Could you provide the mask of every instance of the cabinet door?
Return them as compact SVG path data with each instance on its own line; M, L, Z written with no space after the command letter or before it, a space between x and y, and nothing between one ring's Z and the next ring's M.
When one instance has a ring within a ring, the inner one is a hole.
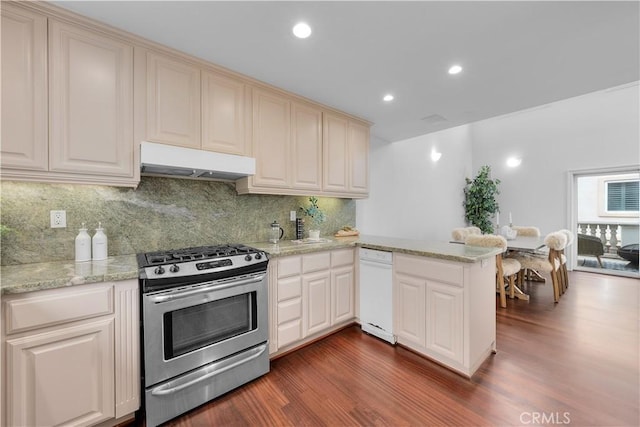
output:
M323 121L323 190L330 191L345 192L348 186L347 179L347 149L348 127L348 120L345 118L325 113Z
M436 282L428 281L426 297L427 305L427 312L426 348L455 361L463 364L463 288Z
M369 127L353 122L349 122L349 130L348 145L349 151L348 155L349 163L349 191L353 193L368 193L369 189L369 171L368 167L369 149Z
M7 367L7 425L23 426L90 425L114 417L114 319L110 318L6 341Z
M321 190L322 184L321 178L322 168L322 112L313 107L298 103L292 103L292 162L291 166L292 170L292 186L297 189L316 190Z
M152 52L147 52L147 95L147 119L146 140L193 148L200 148L201 104L200 69L194 65Z
M336 324L345 321L352 320L355 316L355 295L354 266L348 266L332 270L331 274L332 314L332 324Z
M331 327L330 308L331 303L330 296L330 274L328 270L303 276L303 329L304 331L303 338Z
M50 170L55 171L126 177L134 176L133 123L133 47L123 42L64 23L50 20L49 26L50 66Z
M274 187L290 187L289 167L290 163L290 131L291 127L290 116L290 103L287 99L276 94L258 89L253 89L253 153L256 159L256 173L253 178L253 184L257 186Z
M394 316L395 320L394 325L394 329L400 341L405 340L423 347L425 346L425 310L426 306L425 293L426 284L424 280L414 277L396 273L394 281Z
M47 68L47 19L42 15L16 7L6 2L1 3L1 41L2 56L1 67L1 110L2 114L1 139L1 156L2 168L15 168L33 170L48 170Z
M202 71L202 149L207 150L239 155L246 155L248 151L245 142L245 130L244 109L245 85L238 81L226 78L212 72Z

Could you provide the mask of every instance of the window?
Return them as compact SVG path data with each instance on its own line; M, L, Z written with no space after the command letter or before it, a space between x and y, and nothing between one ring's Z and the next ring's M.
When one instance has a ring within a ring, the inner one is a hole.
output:
M606 210L609 212L638 212L640 208L639 204L640 200L640 181L635 181L612 181L606 182Z

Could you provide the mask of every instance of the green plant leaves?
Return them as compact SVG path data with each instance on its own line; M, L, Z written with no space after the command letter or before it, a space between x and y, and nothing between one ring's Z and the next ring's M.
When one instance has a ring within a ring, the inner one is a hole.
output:
M490 166L484 165L480 169L477 175L473 180L465 177L466 185L464 189L465 199L464 203L465 211L465 220L469 223L480 228L484 234L489 234L493 232L493 225L490 218L493 214L499 211L499 206L496 200L495 196L499 194L498 185L501 183L499 179L492 180Z

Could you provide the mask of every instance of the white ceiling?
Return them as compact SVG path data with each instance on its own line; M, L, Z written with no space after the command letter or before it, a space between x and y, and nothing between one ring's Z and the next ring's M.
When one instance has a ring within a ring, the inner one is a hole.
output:
M640 3L636 1L536 1L485 2L427 1L398 2L330 1L321 2L119 1L54 1L58 5L344 111L373 122L372 134L387 141L395 141L635 81L640 80ZM295 39L291 33L292 25L301 20L308 21L314 32L307 40ZM464 71L456 76L447 75L447 69L454 63L462 64ZM396 99L390 103L382 102L382 95L392 93Z

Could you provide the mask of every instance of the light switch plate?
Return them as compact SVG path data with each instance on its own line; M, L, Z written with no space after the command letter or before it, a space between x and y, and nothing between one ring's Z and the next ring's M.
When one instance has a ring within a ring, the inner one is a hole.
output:
M290 211L290 221L296 221L296 211Z

